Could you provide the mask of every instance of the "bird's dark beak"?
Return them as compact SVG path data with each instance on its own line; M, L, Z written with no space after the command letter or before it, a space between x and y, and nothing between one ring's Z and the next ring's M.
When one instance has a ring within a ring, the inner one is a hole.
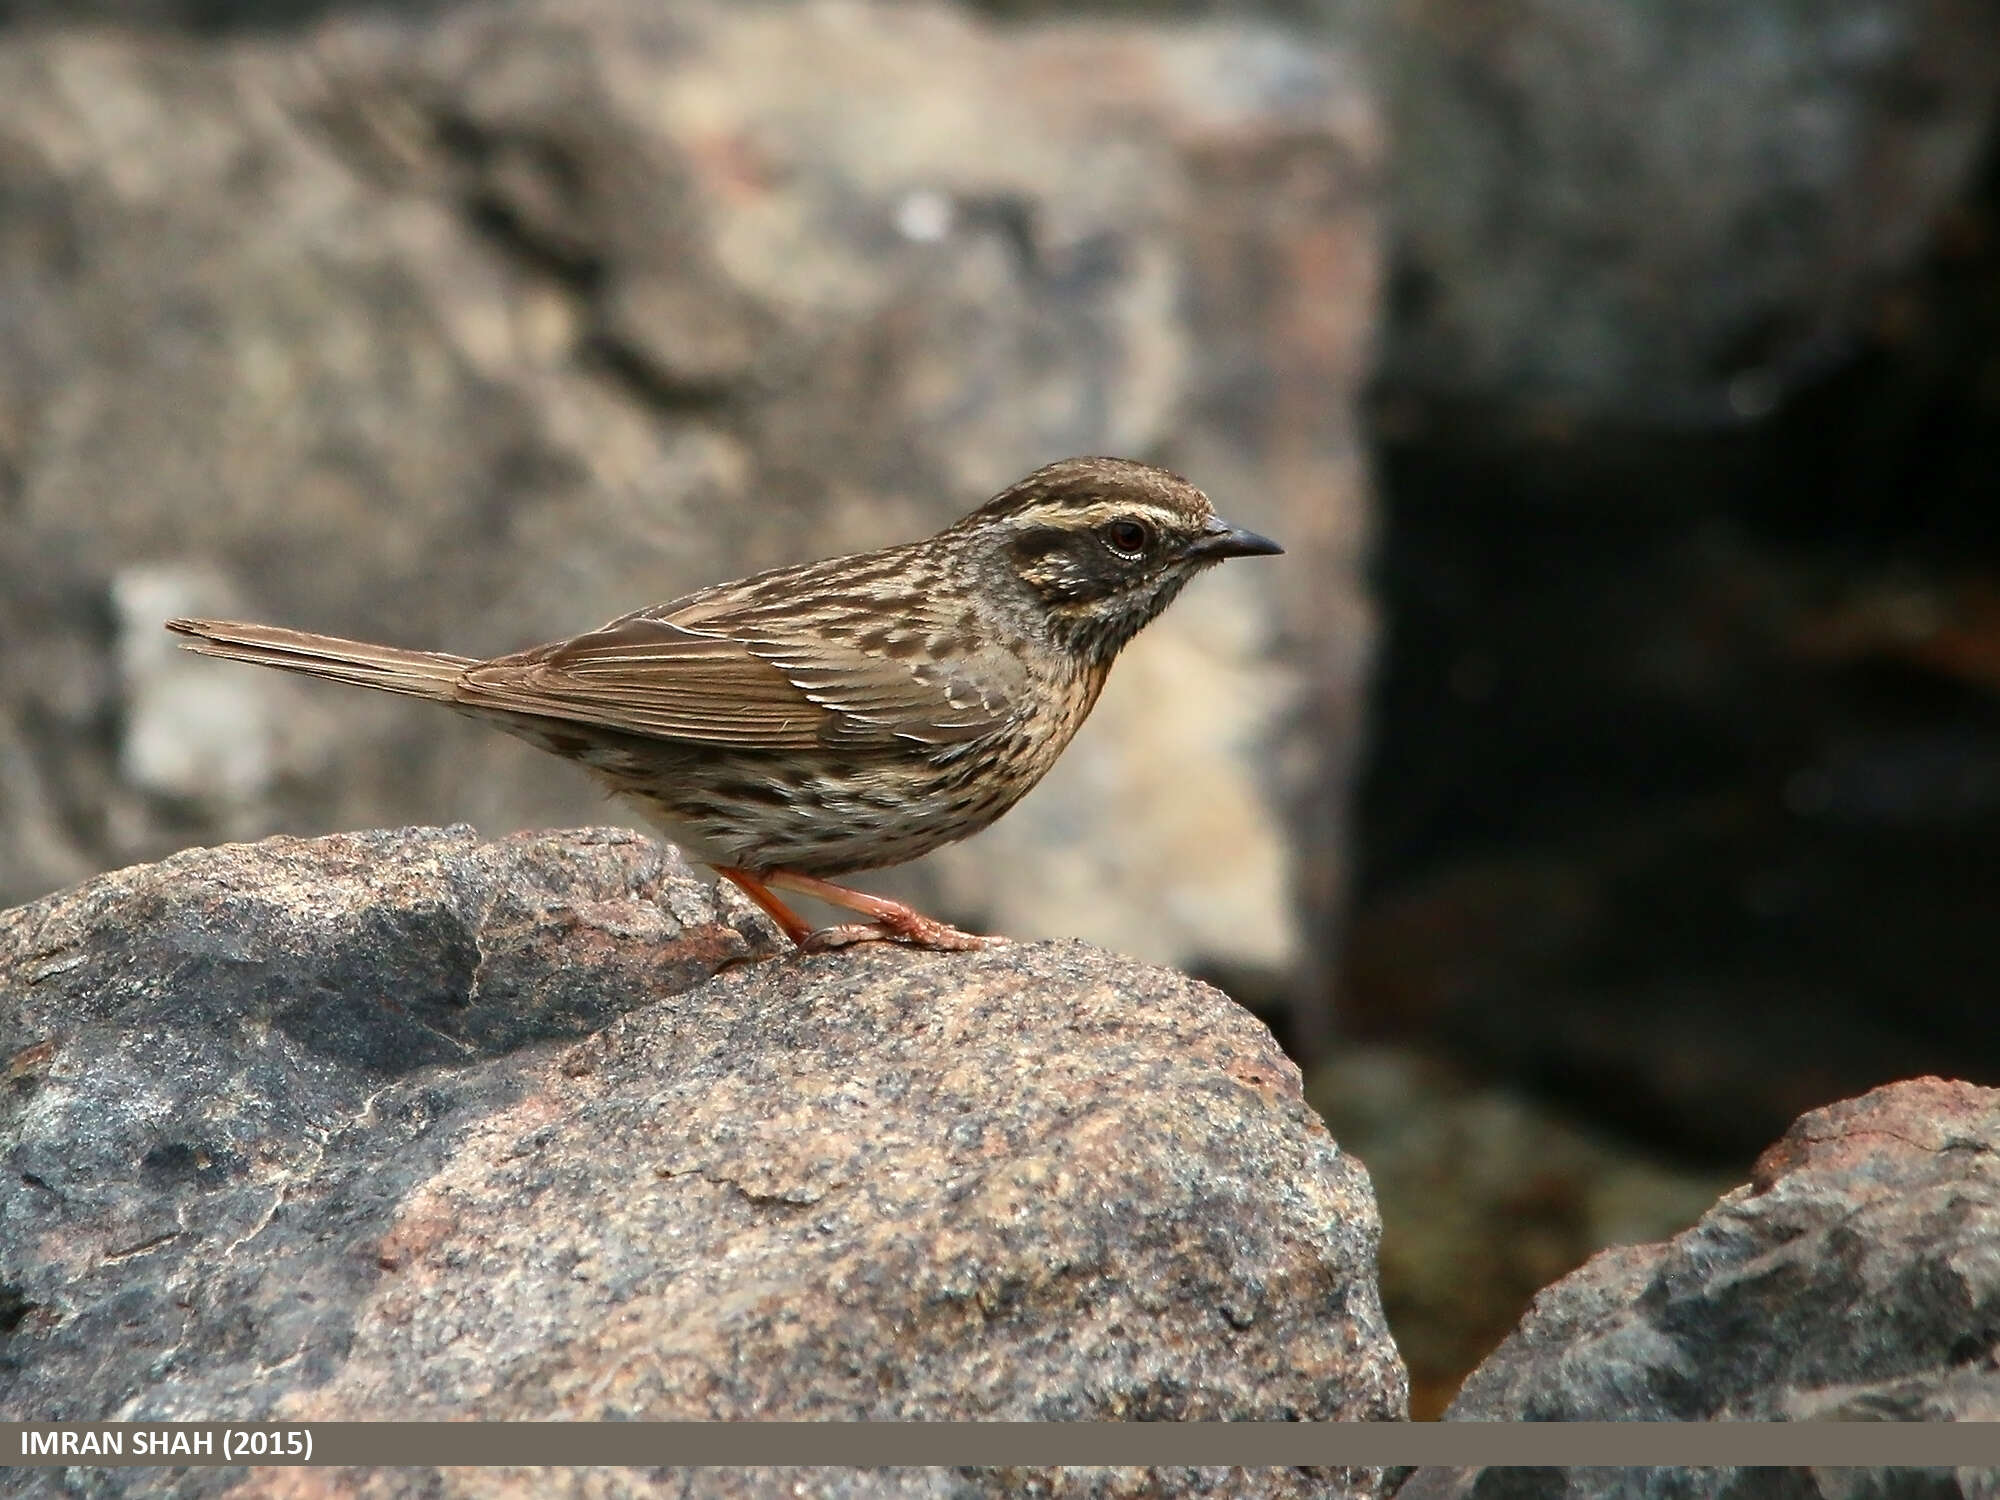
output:
M1191 559L1210 561L1234 557L1283 554L1284 549L1279 544L1266 537L1218 518L1208 521L1204 534L1185 549L1184 556Z

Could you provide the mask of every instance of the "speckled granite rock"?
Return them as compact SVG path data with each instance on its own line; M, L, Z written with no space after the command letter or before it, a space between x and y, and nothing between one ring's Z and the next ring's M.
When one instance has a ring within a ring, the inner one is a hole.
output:
M608 830L481 842L467 829L368 834L202 850L107 876L0 916L0 1054L10 1058L0 1208L0 1274L13 1314L0 1405L41 1418L621 1418L1391 1419L1404 1415L1406 1385L1373 1284L1377 1221L1365 1173L1305 1107L1298 1074L1256 1019L1207 986L1070 942L941 957L876 946L808 959L781 955L762 915L716 897L663 846ZM1088 1493L1203 1493L1211 1486L1105 1472ZM1296 1474L1268 1493L1372 1492L1378 1477ZM990 1475L936 1493L1014 1492Z
M1263 1500L1310 1496L1333 1500L1378 1493L1372 1477L1277 1468L839 1468L790 1466L779 1468L653 1468L645 1469L459 1468L431 1471L290 1469L261 1471L234 1496L268 1496L275 1500L395 1500L417 1493L429 1500L720 1500L989 1500L1177 1500L1186 1496L1211 1500Z
M1446 1416L1453 1420L1965 1420L2000 1421L2000 1090L1922 1078L1808 1113L1759 1160L1751 1182L1727 1195L1695 1227L1665 1243L1606 1251L1543 1293L1515 1333L1468 1380ZM1420 1470L1399 1490L1401 1500L1497 1500L1497 1496L1749 1499L1753 1497L1990 1496L1995 1475L1967 1471Z

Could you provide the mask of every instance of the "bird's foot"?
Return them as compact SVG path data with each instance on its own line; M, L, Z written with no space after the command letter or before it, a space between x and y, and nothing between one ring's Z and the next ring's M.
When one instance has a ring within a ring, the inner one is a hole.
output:
M899 917L879 916L872 922L840 925L813 931L799 945L800 951L807 954L825 952L869 942L893 942L928 951L951 952L979 951L1003 940L967 932L923 915L907 907L901 907Z
M780 927L803 954L827 952L865 942L890 941L926 951L956 952L981 950L1005 940L969 933L920 913L907 904L788 871L772 871L757 875L735 867L717 867L720 873L744 890ZM776 896L773 887L801 892L873 919L865 922L812 930Z

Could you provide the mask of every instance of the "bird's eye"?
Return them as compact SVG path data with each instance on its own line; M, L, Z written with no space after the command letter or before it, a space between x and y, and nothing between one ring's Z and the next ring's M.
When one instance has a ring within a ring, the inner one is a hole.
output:
M1108 523L1102 528L1101 535L1106 544L1116 553L1129 558L1141 555L1150 541L1151 533L1147 525L1136 519L1122 518Z

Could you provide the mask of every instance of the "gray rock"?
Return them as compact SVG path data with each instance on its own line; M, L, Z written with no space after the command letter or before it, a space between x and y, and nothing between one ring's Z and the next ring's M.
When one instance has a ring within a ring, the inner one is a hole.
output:
M875 947L794 959L762 916L694 879L668 847L609 830L482 842L461 827L190 850L0 914L0 1054L9 1060L0 1207L0 1274L10 1318L0 1404L33 1418L611 1418L1400 1419L1405 1380L1374 1289L1377 1220L1365 1173L1304 1105L1299 1075L1261 1024L1212 988L1077 944L1013 944L958 957ZM1227 1476L1106 1474L1063 1480L1062 1494L1242 1493ZM828 1493L1013 1494L1024 1479L973 1475ZM1380 1476L1299 1474L1261 1494L1378 1493ZM465 1472L450 1493L511 1494L522 1478ZM696 1493L767 1493L769 1481L716 1476ZM198 1470L182 1492L211 1493L225 1476Z
M0 0L0 23L57 24L115 24L131 26L180 27L203 32L231 28L270 28L296 25L341 6L344 0ZM368 0L369 8L421 11L451 3L455 0Z
M1710 427L1755 419L1866 343L1883 284L1913 270L1986 150L2000 98L2000 35L1983 0L1747 0L1731 4L1604 5L1596 0L1437 0L1387 5L1344 0L1257 0L1256 9L1356 49L1383 93L1397 163L1390 182L1399 262L1384 338L1384 389L1450 399L1433 437L1449 446L1474 414L1546 436L1595 420L1618 424ZM1230 0L1091 0L1094 10L1168 15L1242 13ZM1017 17L1074 11L1070 0L978 0L984 9ZM1417 421L1421 410L1395 402L1391 426Z
M1474 0L1360 9L1373 29L1396 142L1401 281L1386 362L1393 383L1480 402L1674 425L1741 421L1766 414L1797 381L1822 373L1849 350L1880 282L1915 265L1940 211L1967 187L2000 100L2000 34L1981 0L1758 0L1743 4L1603 5L1590 0L1539 0L1497 9Z
M993 28L936 5L748 7L650 0L534 0L399 19L336 15L306 32L214 38L20 28L0 33L0 306L0 564L70 581L8 637L39 649L75 615L104 616L114 578L210 578L257 617L484 656L587 628L619 612L758 567L923 535L1053 456L1122 451L1182 468L1290 553L1264 580L1207 579L1134 647L1074 749L1022 812L978 844L898 878L901 893L1009 933L1081 935L1276 987L1338 907L1343 807L1372 627L1359 578L1368 507L1350 400L1364 375L1376 284L1377 123L1344 55L1250 26ZM161 666L97 633L92 672L113 685L82 732L1 698L23 770L0 778L0 900L20 900L85 872L221 837L464 818L494 832L602 817L585 778L453 717L252 676L204 727L162 710ZM232 757L230 724L284 731Z
M1468 1379L1446 1416L1450 1420L1993 1420L2000 1407L2000 1090L1922 1078L1808 1113L1758 1161L1751 1182L1725 1196L1696 1226L1667 1243L1608 1250L1541 1294L1517 1331ZM1402 1500L1508 1496L1586 1497L1923 1495L1984 1497L1997 1476L1969 1471L1581 1470L1491 1471L1420 1470L1399 1491Z
M344 1471L333 1477L325 1470L266 1471L238 1494L317 1500L397 1500L416 1493L428 1500L629 1500L801 1500L985 1500L989 1497L1023 1497L1027 1500L1177 1500L1181 1497L1215 1497L1219 1500L1264 1500L1269 1497L1310 1496L1338 1500L1380 1492L1370 1476L1261 1468L844 1468L658 1468L640 1470L547 1468Z

